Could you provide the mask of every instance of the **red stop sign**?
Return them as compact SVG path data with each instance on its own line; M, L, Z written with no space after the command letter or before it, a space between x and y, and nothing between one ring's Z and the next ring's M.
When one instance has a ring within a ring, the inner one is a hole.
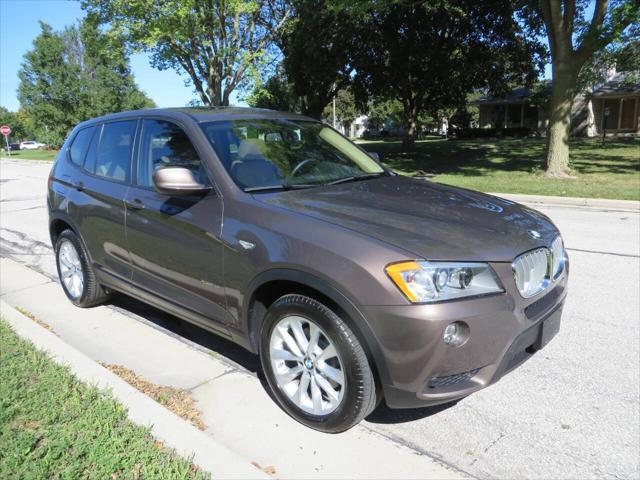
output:
M11 133L11 128L7 125L4 125L0 126L0 132L2 135L7 136Z

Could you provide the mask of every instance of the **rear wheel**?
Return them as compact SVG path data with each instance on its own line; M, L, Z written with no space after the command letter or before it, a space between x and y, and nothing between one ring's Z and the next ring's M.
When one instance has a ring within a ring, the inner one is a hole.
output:
M365 353L357 338L345 322L326 306L312 298L301 295L292 294L281 297L268 309L262 329L260 352L263 369L269 385L276 399L286 412L300 422L314 429L329 433L337 433L348 429L360 422L376 405L375 381Z
M103 303L109 298L109 294L98 282L85 250L78 236L72 230L66 229L58 237L56 243L56 261L59 278L64 292L73 304L80 307L90 307Z

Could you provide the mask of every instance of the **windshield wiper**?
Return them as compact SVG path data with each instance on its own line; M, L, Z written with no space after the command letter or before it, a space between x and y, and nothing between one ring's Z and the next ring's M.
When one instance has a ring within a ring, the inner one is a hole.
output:
M243 189L244 192L255 192L273 190L293 190L300 189L311 188L319 186L318 184L279 184L275 185L263 186L248 187Z
M350 176L342 178L326 183L326 185L333 185L350 182L355 181L363 180L372 178L376 178L387 174L384 172L377 172L375 173L370 173L359 175Z

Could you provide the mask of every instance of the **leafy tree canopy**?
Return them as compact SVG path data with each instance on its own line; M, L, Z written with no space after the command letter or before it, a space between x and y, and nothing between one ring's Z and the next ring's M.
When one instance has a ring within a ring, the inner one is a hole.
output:
M578 90L584 90L595 84L601 83L606 80L609 73L614 70L618 72L625 72L624 82L633 85L640 83L640 24L633 24L616 39L610 44L594 54L586 63L580 72L577 86Z
M532 83L541 69L544 50L539 41L526 39L515 17L512 1L478 2L471 0L451 0L436 2L419 2L405 1L371 2L363 0L334 3L343 15L357 16L360 21L351 65L354 69L354 91L360 102L379 97L398 100L403 106L406 133L405 146L410 148L417 133L420 115L425 112L436 119L440 112L465 104L468 93L483 88L496 93L506 90L511 83Z
M7 108L0 106L0 124L10 126L11 130L11 134L9 137L9 142L18 142L32 138L34 128L32 119L22 107L16 112L10 112ZM0 138L2 142L1 147L4 147L4 139Z
M152 53L152 65L161 70L172 68L187 74L203 105L212 106L228 106L231 95L236 89L248 89L262 69L273 59L274 51L273 36L284 24L289 15L289 10L285 1L275 0L82 0L82 6L121 34L130 48Z
M336 124L340 123L347 131L351 124L362 111L357 107L354 96L350 89L346 88L337 92L335 96L335 106ZM323 110L322 118L326 123L331 124L333 123L333 101Z
M256 85L253 91L245 100L252 107L301 113L300 99L293 93L293 87L289 81L281 66L279 66L274 74L265 82Z
M358 15L347 15L333 8L334 2L325 0L292 0L292 16L278 36L278 44L284 55L283 68L293 88L293 93L300 99L302 112L319 120L324 109L336 94L350 84L354 69L352 59L357 39L355 32L360 22Z
M61 32L54 32L49 25L41 22L41 32L33 43L33 49L26 54L19 73L18 99L33 123L31 134L40 141L56 146L60 145L71 129L81 121L108 113L154 106L153 102L136 86L128 64L128 59L117 36L100 32L95 22L90 17L78 27L70 27Z

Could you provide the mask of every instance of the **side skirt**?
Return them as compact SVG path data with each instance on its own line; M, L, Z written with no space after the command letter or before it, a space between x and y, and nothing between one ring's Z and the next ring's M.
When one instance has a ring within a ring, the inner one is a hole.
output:
M116 291L123 293L195 325L206 330L233 341L244 347L246 345L245 341L232 333L224 326L211 319L177 305L170 301L159 297L150 292L132 284L129 280L123 279L105 271L99 267L95 266L98 279L101 284Z

